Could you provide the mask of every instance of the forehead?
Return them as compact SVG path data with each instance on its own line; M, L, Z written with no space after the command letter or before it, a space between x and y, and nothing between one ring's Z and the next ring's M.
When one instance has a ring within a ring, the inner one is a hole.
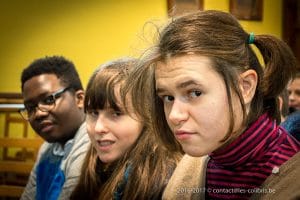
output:
M196 55L197 54L192 54L190 55L186 55L176 56L168 58L165 62L159 62L157 63L156 72L166 72L164 71L170 72L170 70L178 70L183 69L184 66L186 69L196 70L199 69L206 67L210 68L212 67L212 63L210 58L206 56Z
M205 56L193 55L184 55L182 56L178 56L169 58L166 62L158 62L156 68L155 73L156 83L159 84L165 82L163 81L174 82L178 81L180 82L184 81L188 81L188 79L192 79L196 81L206 82L210 82L216 79L221 79L220 75L215 71L212 65L211 59Z
M296 89L300 90L300 78L297 78L293 80L289 83L287 88L290 89Z
M296 91L300 91L300 78L297 78L295 79L288 84L287 89L289 92Z
M46 94L48 94L54 92L63 87L61 84L60 79L54 74L41 74L43 75L39 75L35 76L28 80L24 83L23 92L23 96L25 101L31 99L37 98Z

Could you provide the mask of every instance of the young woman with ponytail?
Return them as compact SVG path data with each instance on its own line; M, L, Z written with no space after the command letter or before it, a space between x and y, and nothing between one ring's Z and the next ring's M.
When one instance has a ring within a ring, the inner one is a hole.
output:
M162 31L157 45L145 59L145 64L136 69L128 80L126 90L132 91L133 105L137 105L146 100L144 94L151 94L153 100L150 110L153 121L153 128L163 143L170 148L178 140L186 154L176 168L164 192L163 199L250 199L292 199L300 196L300 183L298 179L300 175L300 144L278 125L280 121L280 113L278 103L278 97L294 74L296 70L296 61L289 47L282 41L270 35L257 35L246 32L235 18L231 14L219 11L201 11L174 18ZM252 48L257 47L263 58L263 67ZM149 110L138 107L140 113Z

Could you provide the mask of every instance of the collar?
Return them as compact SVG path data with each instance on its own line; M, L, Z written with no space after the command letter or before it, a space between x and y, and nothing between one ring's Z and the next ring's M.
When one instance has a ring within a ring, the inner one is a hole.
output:
M69 140L63 145L62 145L59 143L55 143L53 149L53 154L57 156L67 156L69 153L72 147L74 142L74 138Z
M228 145L225 147L210 154L211 160L217 164L220 164L224 166L235 166L239 165L240 166L255 160L263 159L262 155L275 145L275 144L279 142L278 140L283 140L283 137L280 137L280 131L277 131L279 127L276 125L275 120L272 120L267 114L263 114L244 131L241 135Z
M85 134L86 127L86 123L85 122L81 124L81 125L76 132L76 133L73 138L72 138L69 140L63 145L59 143L54 143L53 145L53 149L52 153L57 156L62 156L67 157L70 152L77 137L81 137L81 134Z

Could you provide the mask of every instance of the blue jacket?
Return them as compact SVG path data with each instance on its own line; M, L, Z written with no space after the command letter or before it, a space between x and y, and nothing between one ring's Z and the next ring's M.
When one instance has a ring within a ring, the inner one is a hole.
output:
M300 111L296 111L287 116L287 117L284 122L281 123L281 126L285 129L286 129L289 134L290 134L299 141L300 141Z

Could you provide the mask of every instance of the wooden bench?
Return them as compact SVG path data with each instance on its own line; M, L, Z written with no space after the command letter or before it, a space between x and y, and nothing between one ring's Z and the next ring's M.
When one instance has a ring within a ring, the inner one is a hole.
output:
M24 189L29 177L31 171L34 165L40 145L44 142L42 139L36 135L29 136L28 131L29 123L21 118L18 112L18 109L23 107L23 102L21 94L7 93L0 93L0 113L4 118L4 124L3 129L0 133L0 200L5 199L19 199ZM16 127L21 127L21 129L17 129Z
M4 197L13 197L18 198L22 195L24 188L25 187L19 186L4 185L0 185L0 198L1 196Z
M23 191L26 184L27 180L36 160L32 158L28 160L24 159L18 159L13 160L0 160L0 174L3 176L11 176L10 178L6 178L0 185L0 197L20 197ZM0 138L0 147L6 147L8 148L13 147L29 149L33 150L37 152L39 148L43 141L41 138Z

